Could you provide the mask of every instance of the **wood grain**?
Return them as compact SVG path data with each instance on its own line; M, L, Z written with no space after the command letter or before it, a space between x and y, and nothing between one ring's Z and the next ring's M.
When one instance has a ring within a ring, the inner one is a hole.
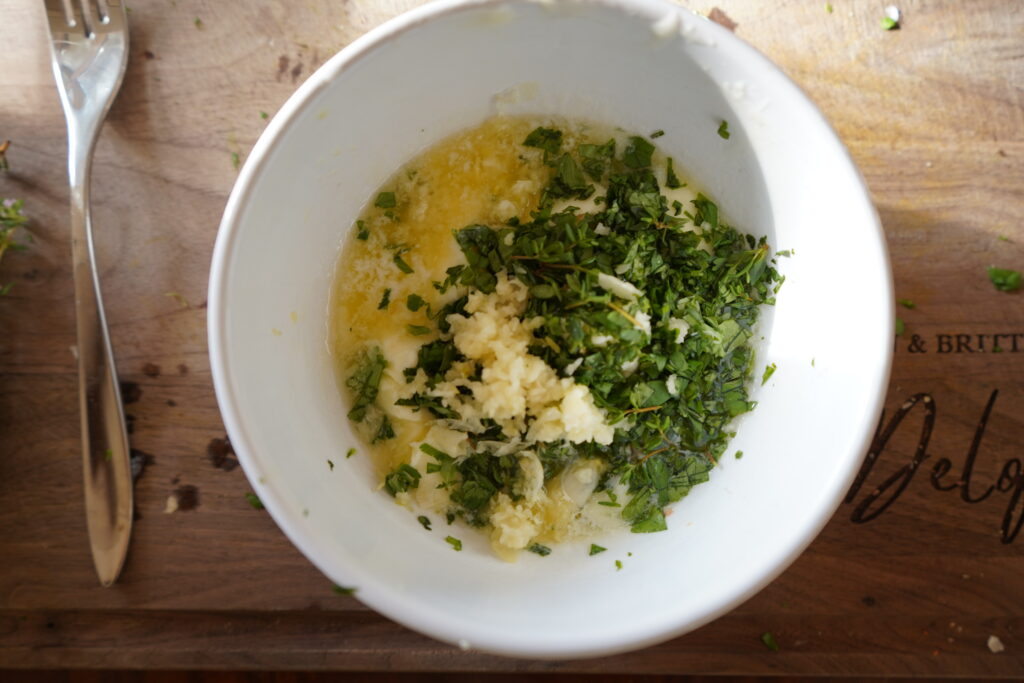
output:
M153 457L137 486L138 520L125 573L112 591L98 587L89 559L81 501L63 121L52 82L42 11L34 1L0 0L6 44L0 55L0 139L11 139L10 172L0 176L0 196L24 198L34 240L29 251L7 255L0 265L0 281L16 283L0 309L0 667L210 668L754 674L1024 676L1024 535L1003 544L999 527L1013 495L996 490L982 502L966 503L997 482L1005 462L1024 457L1024 299L993 290L984 272L990 263L1024 269L1024 14L1015 0L901 2L902 29L880 30L882 4L863 0L820 2L734 0L688 3L703 14L717 6L737 24L735 32L769 56L803 87L829 117L867 179L886 229L899 297L914 300L917 308L900 310L907 332L897 340L887 417L914 393L929 393L937 413L926 459L900 498L875 520L857 525L850 518L864 497L913 456L924 417L921 408L910 411L852 503L843 505L818 539L784 575L746 604L697 632L641 652L593 661L531 662L464 653L408 631L341 595L288 542L267 516L247 505L242 470L214 466L206 451L211 439L225 436L210 382L205 339L205 296L210 254L222 208L236 174L231 154L245 155L272 114L314 68L361 33L418 2L357 0L260 3L138 0L131 3L132 51L128 74L96 152L93 193L99 264L120 373L141 391L127 409L133 420L132 445ZM999 393L977 453L970 486L937 491L928 478L941 457L952 462L946 482L958 481L979 419L994 389ZM166 502L180 486L196 486L199 505L167 515ZM1003 353L978 350L978 335L1006 334ZM942 352L941 335L974 335L960 352ZM782 651L768 652L758 637L772 630ZM1007 649L994 655L985 644L997 634Z

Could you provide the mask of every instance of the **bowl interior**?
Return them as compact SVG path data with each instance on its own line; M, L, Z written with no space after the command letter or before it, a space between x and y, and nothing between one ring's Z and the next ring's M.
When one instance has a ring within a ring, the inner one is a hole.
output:
M362 601L393 619L447 641L508 654L563 657L602 654L650 643L696 627L751 596L793 560L831 515L866 447L887 378L892 315L890 274L878 222L859 175L829 126L796 87L765 59L719 26L658 0L574 3L488 2L459 5L443 0L394 20L348 47L309 79L273 120L244 168L225 213L214 259L210 300L211 350L218 398L246 473L277 523L310 560L339 584L356 587ZM775 308L765 311L753 397L760 406L739 421L732 449L745 452L742 461L729 457L673 511L668 532L646 535L624 533L598 540L608 551L590 558L587 544L560 546L548 557L526 556L511 565L495 559L478 533L436 520L430 533L380 490L364 457L344 457L355 443L333 375L326 343L328 298L338 252L349 227L378 185L413 155L450 134L481 122L499 109L507 113L556 114L614 124L641 134L665 130L657 144L711 194L732 224L795 254L780 264L786 279ZM760 386L760 369L768 362L779 367L766 386ZM456 552L443 540L448 533L463 539L464 551ZM725 141L715 132L724 119L732 135Z

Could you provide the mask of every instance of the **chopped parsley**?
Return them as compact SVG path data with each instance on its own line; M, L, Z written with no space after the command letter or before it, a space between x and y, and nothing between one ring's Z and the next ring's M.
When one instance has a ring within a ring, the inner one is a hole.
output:
M766 632L761 635L761 640L766 647L770 650L777 653L780 649L774 636L771 632Z
M352 595L358 590L353 587L344 587L336 584L332 586L332 590L335 594L342 595Z
M833 13L834 9L832 4L826 2L825 7L825 11L830 14Z
M762 377L762 386L765 385L770 378L774 373L776 371L777 367L775 363L771 363L765 367Z
M744 453L742 450L738 450L735 454L735 459L739 460L743 458Z
M462 542L461 540L449 535L444 540L456 551L462 551Z
M233 168L237 171L240 167L240 155L236 152L231 152L231 160Z
M374 203L375 207L388 209L391 208L395 208L397 205L396 197L394 192L380 192L378 195Z
M418 487L421 476L420 472L410 465L403 463L385 477L385 487L392 496L414 489Z
M391 288L385 288L381 299L378 305L378 310L386 310L390 303L390 297L392 290Z
M606 551L606 548L596 544L591 544L588 555L592 556Z
M255 493L251 492L247 492L245 495L246 500L253 509L259 510L263 510L264 506L259 497Z
M395 264L403 273L410 274L414 272L412 267L403 259L402 260L401 251L397 251L393 257L393 261Z
M563 133L557 130L540 127L530 133L524 142L524 146L540 149L544 151L544 159L545 163L549 163L550 159L558 155L561 148Z
M623 567L621 560L615 560L615 566L617 571L621 570Z
M669 189L677 189L683 186L680 180L674 171L672 158L667 158L666 185Z
M883 29L887 31L894 30L899 28L899 22L891 17L887 16L883 16L881 19L881 25Z
M538 543L534 543L527 547L528 551L543 557L551 554L551 548L547 546Z
M196 29L202 30L204 28L204 24L200 17L196 17L193 22Z
M916 309L916 303L909 299L898 299L898 303L905 308L910 309Z
M895 332L896 336L902 336L905 331L905 322L901 318L897 317L895 319Z
M658 129L660 130L655 131L648 136L652 139L656 139L661 137L664 136L665 132L666 131Z
M431 329L425 326L419 325L408 324L406 328L409 333L414 336L422 336L430 333Z
M352 408L348 411L348 418L356 422L362 422L366 416L367 410L374 402L377 396L381 379L387 362L379 348L375 347L363 353L354 371L345 383L353 394Z
M423 515L417 517L418 522L428 531L431 531L431 520L427 517Z
M717 134L722 138L728 140L731 135L728 126L728 121L722 120L717 130Z
M347 452L346 453L346 459L350 458L356 454L357 453L357 449L353 447L354 448L349 448Z
M990 280L996 289L1005 292L1015 291L1019 289L1021 285L1021 272L1015 270L999 268L990 265L987 272Z
M262 120L267 120L269 116L267 112L265 111L260 111L259 114Z
M407 296L406 304L408 309L411 311L416 312L426 304L424 300L419 294L412 293Z
M334 467L334 464L332 460L328 459L327 462L330 471L333 471Z
M356 224L357 230L357 239L364 241L368 239L370 233L368 228L363 220L357 220Z

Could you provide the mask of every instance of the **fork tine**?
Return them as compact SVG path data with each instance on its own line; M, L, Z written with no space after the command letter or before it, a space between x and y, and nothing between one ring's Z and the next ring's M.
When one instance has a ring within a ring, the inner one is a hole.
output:
M98 22L93 13L93 8L89 0L74 0L74 7L77 16L81 17L81 21L85 36L88 38L95 36Z
M97 13L100 23L105 24L109 23L110 19L110 12L106 0L96 0L96 7Z
M73 28L77 25L75 21L74 15L71 4L71 0L45 0L45 8L52 24L54 16L60 18L66 27Z

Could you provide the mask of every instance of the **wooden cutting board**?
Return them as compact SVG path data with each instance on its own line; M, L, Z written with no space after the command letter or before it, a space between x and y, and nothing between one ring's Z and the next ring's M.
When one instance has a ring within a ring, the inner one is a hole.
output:
M132 443L149 461L137 487L137 521L127 566L115 589L99 588L89 558L82 506L67 209L64 124L53 85L41 2L0 0L5 47L0 51L0 139L11 139L9 172L0 176L0 197L23 197L33 243L0 262L0 281L15 284L0 302L0 667L252 668L940 675L1024 676L1024 293L999 293L987 280L987 265L1024 269L1024 15L1017 0L903 0L901 29L882 30L883 3L865 0L805 1L716 0L737 33L782 66L825 110L868 180L889 239L898 296L916 304L899 310L906 332L895 340L895 362L882 430L859 482L819 538L779 580L732 613L689 635L645 651L593 661L530 662L460 651L396 626L333 588L244 496L249 487L233 456L219 449L224 432L212 389L206 349L205 302L209 259L221 212L241 161L275 110L315 67L367 29L415 4L417 0L335 0L232 2L137 0L131 3L132 50L128 74L100 141L94 167L94 216L107 311L133 426ZM778 653L761 644L764 632L774 633ZM707 14L714 4L695 0L690 7ZM1005 651L990 651L993 635Z

